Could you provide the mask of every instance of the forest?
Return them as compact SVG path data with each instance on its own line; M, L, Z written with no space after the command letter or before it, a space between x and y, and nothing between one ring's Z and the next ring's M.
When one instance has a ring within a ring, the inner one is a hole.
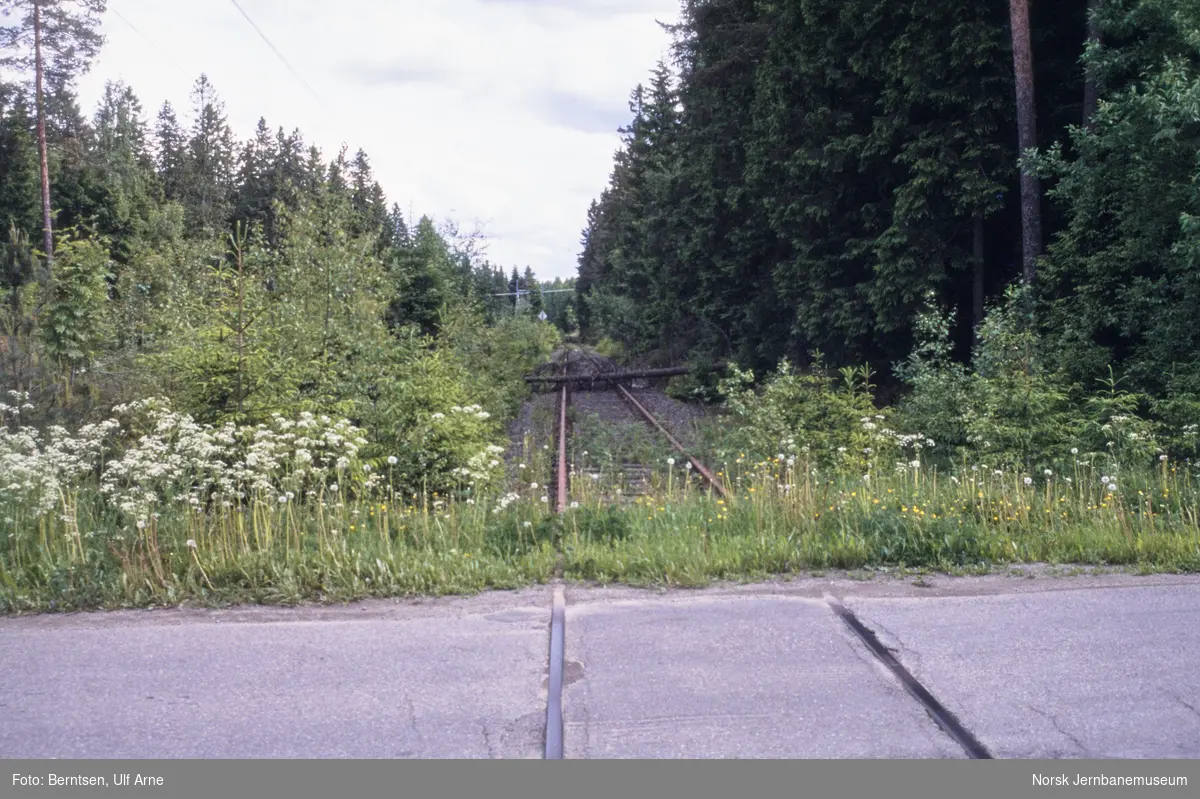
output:
M1177 422L1169 407L1195 413L1200 374L1194 318L1200 289L1196 242L1200 7L1189 0L1092 0L899 3L885 0L686 0L670 55L631 96L631 114L608 186L592 205L578 262L585 329L668 361L684 353L733 360L762 374L784 360L804 367L818 351L831 367L869 364L892 399L914 387L903 380L909 357L933 344L922 332L922 317L942 317L947 364L978 364L987 315L1017 312L1031 338L1022 370L1071 394L1089 396L1112 371L1123 387ZM1029 86L1018 85L1013 55L1023 36L1029 45ZM1026 88L1028 133L1019 130L1021 88ZM1011 25L1019 6L1029 15L1024 31ZM1010 307L1016 290L1024 293L1019 308Z
M575 279L551 281L487 258L485 237L389 203L363 150L327 153L264 118L245 141L234 135L216 86L200 75L184 108L143 109L132 87L110 81L98 107L84 113L74 87L100 48L105 0L0 0L0 385L0 612L106 606L355 599L363 596L469 591L566 578L679 585L831 568L978 570L1032 562L1179 572L1200 570L1200 332L1200 4L1194 0L929 0L682 0L669 54L634 91L608 183L587 211ZM663 440L577 405L556 433L549 394L534 395L525 376L568 363L572 355L621 367L689 366L690 372L638 396L689 427L677 430L721 484L714 494ZM548 488L562 469L570 469L569 497Z

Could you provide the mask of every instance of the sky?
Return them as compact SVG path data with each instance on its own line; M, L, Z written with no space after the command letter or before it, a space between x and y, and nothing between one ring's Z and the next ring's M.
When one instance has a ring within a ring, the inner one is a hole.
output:
M506 268L531 266L540 278L573 277L587 208L606 185L620 137L616 129L629 122L628 95L668 53L669 36L657 23L677 20L679 0L237 0L109 0L103 28L108 43L78 87L85 112L91 115L107 80L122 80L136 91L151 122L164 101L170 101L181 118L190 118L189 90L200 73L207 74L225 105L230 124L241 140L250 137L260 116L273 128L298 129L331 160L342 144L366 151L385 194L406 213L454 221L464 233L478 229L485 237L487 259ZM298 74L294 76L238 10L239 4Z

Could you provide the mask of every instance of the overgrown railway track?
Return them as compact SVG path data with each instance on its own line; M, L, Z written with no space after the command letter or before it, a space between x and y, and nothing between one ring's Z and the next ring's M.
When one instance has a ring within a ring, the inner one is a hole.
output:
M571 439L570 416L574 394L579 391L585 408L604 411L597 416L607 416L610 424L621 408L635 424L644 425L652 435L668 445L685 460L687 472L696 474L707 488L723 499L727 497L727 490L718 478L698 459L689 452L678 436L640 401L627 384L635 380L684 373L681 368L622 372L603 362L583 347L578 345L565 351L553 375L533 375L528 378L529 382L555 386L556 395L553 506L557 513L566 511L570 502L572 467L568 444ZM643 486L648 483L653 470L649 464L632 462L620 463L622 485L633 486L632 495L643 493ZM580 356L572 360L572 354Z

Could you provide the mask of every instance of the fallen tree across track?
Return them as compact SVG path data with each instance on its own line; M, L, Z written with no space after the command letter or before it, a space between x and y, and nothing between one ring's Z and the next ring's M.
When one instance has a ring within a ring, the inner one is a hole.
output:
M670 368L651 369L623 372L601 372L590 374L551 376L553 375L542 376L530 375L524 379L528 383L566 384L580 382L618 381L642 378L652 378L685 375L691 371L689 367L668 367Z

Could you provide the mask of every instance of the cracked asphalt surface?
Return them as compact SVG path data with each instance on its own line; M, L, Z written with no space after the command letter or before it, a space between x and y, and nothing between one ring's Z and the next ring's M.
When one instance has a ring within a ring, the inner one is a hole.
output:
M827 598L838 597L996 758L1200 758L1200 625L1200 576L1058 575L847 579L847 575L687 591L567 586L564 710L566 758L806 758L962 758L965 754L830 609ZM376 601L336 607L173 610L32 616L0 620L0 758L537 758L544 748L551 588L543 587L464 598Z

